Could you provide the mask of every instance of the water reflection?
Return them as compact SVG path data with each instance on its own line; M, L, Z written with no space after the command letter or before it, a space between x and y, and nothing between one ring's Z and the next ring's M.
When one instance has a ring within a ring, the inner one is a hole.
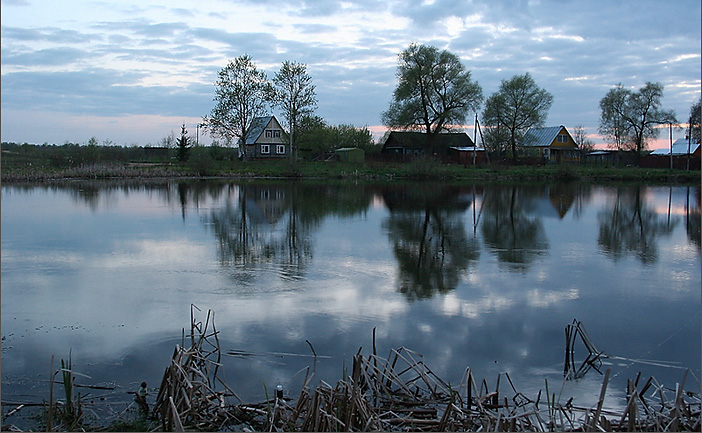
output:
M699 366L699 314L700 188L635 186L615 188L583 184L531 185L366 184L269 181L240 182L218 181L80 182L2 187L2 319L3 391L16 396L22 383L45 377L51 355L64 356L69 349L95 384L104 381L158 383L192 304L216 310L224 350L309 354L308 338L319 353L336 357L318 369L320 379L335 381L343 364L363 345L368 349L371 330L377 328L380 353L403 345L424 354L437 373L450 380L459 380L466 365L490 381L503 370L520 382L519 389L542 386L544 373L559 380L563 364L563 326L576 318L585 322L598 349L630 359L653 359ZM262 382L289 378L308 364L307 359L289 357L264 361L235 359L231 382L252 401L261 395ZM635 367L612 364L622 380L636 375ZM40 401L47 396L43 382L30 392ZM677 371L655 377L667 383L680 379ZM594 398L598 395L601 379L592 379Z
M479 258L480 252L479 242L475 236L469 238L466 233L463 215L472 203L468 199L470 189L458 187L443 187L435 185L413 185L382 188L381 194L391 214L383 224L387 230L399 271L398 288L409 300L426 298L455 289L461 276L471 263Z
M598 213L598 219L600 226L598 240L598 246L608 256L617 261L629 254L633 255L640 261L645 264L655 263L658 258L658 240L662 237L669 237L679 222L678 216L664 215L659 215L647 202L644 191L640 185L632 188L618 188L607 207Z
M231 271L232 278L238 282L250 282L255 276L255 264L274 264L283 278L298 278L304 275L305 269L313 257L313 241L315 232L326 217L334 215L349 216L363 213L369 208L372 197L363 187L351 188L347 185L331 185L283 183L250 183L237 186L227 185L222 205L212 208L210 212L202 218L203 223L210 227L216 239L220 264Z
M500 261L508 265L509 269L523 272L527 270L529 265L547 252L549 246L541 219L542 213L555 213L561 217L563 206L556 208L551 206L539 207L545 197L543 189L524 186L493 187L486 193L483 222L481 227L485 242L491 252L497 256ZM545 200L550 205L551 201Z

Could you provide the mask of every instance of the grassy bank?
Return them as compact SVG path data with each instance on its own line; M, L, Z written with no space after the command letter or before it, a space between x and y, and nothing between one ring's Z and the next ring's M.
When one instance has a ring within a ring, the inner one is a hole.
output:
M199 177L258 178L304 178L378 180L406 179L425 180L510 181L563 181L578 180L600 182L641 182L659 184L700 184L700 171L692 171L630 167L598 167L579 165L518 166L465 167L461 165L446 165L427 160L419 160L408 163L384 163L376 162L356 163L300 161L295 163L288 161L211 161L193 160L183 164L171 163L99 163L85 164L73 167L59 167L48 164L32 164L3 154L1 170L3 182L32 182L65 179L123 179Z
M602 182L618 181L669 184L700 184L700 170L694 171L629 167L609 167L585 165L565 165L553 164L541 166L497 165L476 167L459 164L442 164L433 158L421 157L406 163L371 161L356 163L333 161L303 161L275 160L242 162L236 159L236 149L216 146L191 148L186 162L177 162L174 149L155 154L149 148L66 144L62 145L41 145L2 143L0 162L1 181L6 182L48 181L62 179L123 179L201 177L246 178L300 178L386 180L398 179L472 181L556 181L579 180Z

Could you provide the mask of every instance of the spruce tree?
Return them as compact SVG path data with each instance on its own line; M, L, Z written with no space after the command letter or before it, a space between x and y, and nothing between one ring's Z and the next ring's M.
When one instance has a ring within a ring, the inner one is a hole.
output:
M187 135L185 124L183 124L181 130L181 135L177 141L177 155L178 161L183 162L187 161L189 155L190 147L191 149L190 139Z

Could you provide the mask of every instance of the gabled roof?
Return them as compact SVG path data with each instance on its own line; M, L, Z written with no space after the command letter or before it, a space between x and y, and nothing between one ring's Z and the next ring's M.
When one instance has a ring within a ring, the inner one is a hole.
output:
M384 145L386 146L390 143L395 146L410 147L427 147L427 134L423 132L391 131L388 135ZM439 133L432 144L436 146L461 147L472 146L473 142L466 133Z
M274 117L275 116L266 116L264 117L257 117L252 120L249 131L247 135L246 141L246 145L253 145L259 138L265 129L267 127Z
M681 138L676 140L673 144L673 149L672 155L688 155L688 140L685 138ZM666 148L657 149L652 152L651 151L651 155L671 155L670 147L664 147ZM690 143L690 154L694 153L701 144L692 140Z
M521 145L531 147L548 147L553 143L557 136L564 127L562 124L558 126L539 128L530 128L525 135L522 141Z

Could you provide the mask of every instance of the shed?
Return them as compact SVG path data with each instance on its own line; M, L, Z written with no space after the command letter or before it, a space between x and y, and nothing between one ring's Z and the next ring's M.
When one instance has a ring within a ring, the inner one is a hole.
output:
M449 148L449 156L451 161L466 165L472 165L475 161L475 164L480 165L486 163L486 154L485 149L475 146L469 146L461 147L453 146Z
M340 162L348 162L359 163L365 161L365 150L358 148L340 148L335 150L335 154L338 158Z

